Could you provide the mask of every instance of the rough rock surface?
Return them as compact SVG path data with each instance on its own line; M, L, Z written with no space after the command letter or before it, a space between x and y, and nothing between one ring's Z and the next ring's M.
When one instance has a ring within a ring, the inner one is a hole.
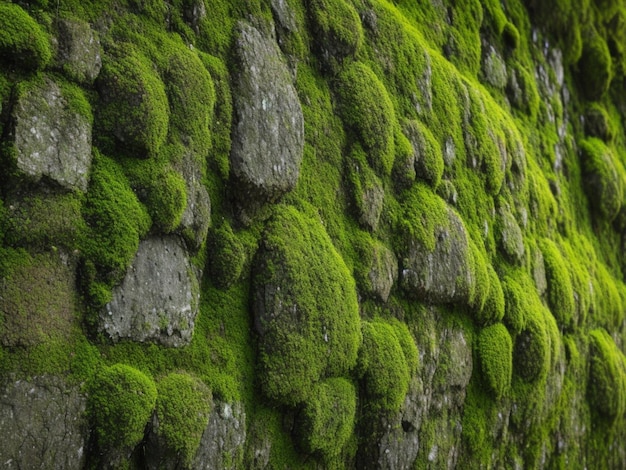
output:
M194 460L192 467L199 470L232 470L242 468L242 463L246 438L246 415L243 405L237 402L232 404L217 402L209 418L209 423L204 433Z
M361 209L360 218L360 223L365 227L374 232L377 230L383 208L385 192L379 180L375 179L372 185L364 189L361 194L356 197L360 197L359 205Z
M470 298L474 281L471 269L470 251L467 233L462 221L454 211L448 208L447 215L448 223L444 226L435 227L436 244L434 250L430 250L417 240L409 240L408 249L404 256L401 278L402 286L413 296L432 302L456 302L467 303Z
M61 378L53 376L40 376L27 380L17 380L7 377L0 384L0 460L3 469L58 469L82 469L85 460L88 431L88 423L85 415L86 400L76 387L70 386Z
M231 169L235 178L248 190L248 194L271 200L294 188L299 175L304 143L304 124L301 106L292 82L292 78L275 42L262 36L260 32L248 24L239 23L236 47L239 69L236 79L234 96L235 122L231 154ZM247 196L243 190L242 201Z
M154 342L171 347L179 347L189 344L193 334L195 318L198 310L198 283L185 250L177 237L154 237L142 241L134 260L121 285L113 290L113 299L105 307L100 315L100 329L114 341L129 339L140 342Z
M14 135L17 152L17 166L20 171L37 181L44 177L48 177L65 188L86 191L88 183L88 176L92 158L91 149L92 135L90 122L86 117L71 109L59 86L48 77L31 87L18 101L14 109L15 130Z
M98 36L93 31L88 24L82 21L63 19L58 22L58 60L65 73L75 80L86 84L93 83L100 71L102 65L100 43Z
M205 186L202 182L201 170L197 162L192 155L188 154L183 157L181 172L186 184L187 194L187 205L183 213L181 220L180 227L188 240L194 249L199 249L206 239L210 223L211 207L209 195Z
M371 291L385 303L388 299L392 288L398 277L398 262L393 252L383 245L379 244L374 247L368 277L371 284Z
M499 214L500 224L500 241L501 247L505 254L514 262L521 263L525 253L525 249L522 232L515 218L508 208L502 207Z

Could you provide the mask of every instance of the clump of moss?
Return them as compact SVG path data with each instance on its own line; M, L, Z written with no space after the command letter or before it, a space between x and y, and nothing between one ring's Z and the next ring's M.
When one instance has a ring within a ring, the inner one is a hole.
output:
M548 287L548 303L553 314L559 325L563 327L570 327L572 321L575 309L574 295L570 273L557 246L552 240L544 239L540 245L544 260Z
M215 92L211 76L196 53L185 46L180 44L170 57L164 75L164 80L169 101L171 116L170 124L171 132L187 146L195 151L200 157L206 157L211 144L210 126L212 125L215 100Z
M393 166L394 154L394 134L395 118L393 105L385 88L376 75L368 66L360 62L354 62L344 69L338 78L337 84L338 106L339 112L345 124L353 131L367 153L369 162L373 169L382 175L389 175Z
M356 143L347 161L348 173L348 178L351 183L355 207L359 223L365 228L369 228L372 231L376 231L383 208L384 196L384 190L380 180L369 166L367 162L367 156L360 145Z
M393 413L399 410L409 389L410 378L416 366L417 348L411 338L406 336L409 331L401 331L398 327L399 323L392 324L379 320L363 322L362 326L363 336L363 344L360 351L357 371L362 382L364 393L366 397L368 410L372 412L386 412ZM403 338L401 342L399 337Z
M610 420L614 420L623 415L626 410L626 359L609 334L604 329L597 329L589 332L590 346L590 378L588 387L588 398L591 404L597 411Z
M511 337L505 326L500 323L496 323L481 330L478 337L478 353L480 360L482 370L488 386L491 391L497 399L502 398L510 388L513 364L513 347Z
M447 42L444 46L444 52L451 62L455 64L458 68L474 76L476 76L480 66L481 48L480 33L480 28L483 22L483 9L479 0L467 0L456 4L454 8L450 9L450 27L448 31L448 35Z
M266 396L289 405L295 405L309 398L314 384L324 377L343 376L355 366L361 338L360 321L354 280L319 221L301 213L293 207L278 205L266 227L257 256L253 284L256 327L260 334L259 344L260 354L259 362L261 385Z
M596 138L583 139L579 144L581 151L581 156L583 171L585 175L584 187L591 205L602 217L610 221L615 219L622 205L624 194L623 182L618 173L610 150L602 141Z
M164 233L169 233L175 230L180 224L184 211L187 206L187 192L186 183L182 176L177 172L170 168L166 167L157 178L152 181L147 193L145 200L146 205L152 219L154 226Z
M599 100L608 90L612 79L612 61L610 52L607 43L593 27L588 27L584 34L582 55L577 65L578 69L578 80L586 98L591 101Z
M588 105L585 111L585 132L591 137L595 137L601 139L605 142L612 141L615 136L616 130L607 111L604 106L597 102L593 102Z
M312 31L316 38L315 44L320 48L320 58L331 72L337 71L344 59L355 56L363 40L363 31L359 16L351 3L344 0L311 0L307 4L312 22Z
M354 385L348 380L341 378L330 378L316 384L310 397L303 405L297 417L298 434L300 445L305 452L317 454L327 461L337 458L354 432L357 393Z
M505 312L503 320L508 329L512 334L517 335L525 328L527 312L532 308L533 303L528 299L534 294L535 288L532 284L530 278L526 275L522 273L517 273L513 276L506 275L503 279L501 284L505 300Z
M157 390L153 380L145 374L123 363L104 368L96 374L88 385L89 395L88 409L93 424L98 445L102 450L119 449L130 451L143 439L145 428L155 407L157 395Z
M158 423L158 436L167 450L180 459L185 468L190 468L204 431L207 427L212 407L212 398L210 389L200 380L185 373L171 373L157 383L156 416Z
M129 43L122 43L105 56L97 84L101 99L96 122L99 126L101 145L112 137L115 150L128 156L151 157L155 156L165 141L168 131L169 107L164 84L156 73L150 60Z
M512 67L507 88L507 94L512 104L517 108L528 115L531 119L535 119L540 105L540 96L537 88L537 84L532 74L522 64L516 64Z
M505 300L501 284L498 275L492 266L488 265L487 269L489 278L488 294L483 307L476 315L478 323L484 325L499 322L503 318L505 310Z
M227 221L223 221L221 225L211 231L209 241L208 264L212 282L221 289L226 289L233 285L239 278L242 272L246 259L244 248L242 243L233 232L231 226Z
M37 23L17 4L9 3L1 3L0 8L0 60L10 65L14 64L27 70L41 70L49 63L52 57L52 52L47 35Z
M470 239L471 271L474 282L474 286L469 300L469 304L479 315L484 309L489 296L490 284L490 270L486 261L485 258L484 252L480 250L474 242Z
M526 320L525 325L516 338L514 354L514 371L526 382L533 383L546 376L551 360L551 339L547 330L545 322L545 316L549 314L538 301L536 305L531 305L532 309L526 312Z
M140 238L146 234L152 223L145 208L137 199L119 165L111 159L95 151L93 161L90 187L83 210L83 214L88 225L87 235L84 240L83 257L104 274L104 279L119 279L126 271L138 248Z

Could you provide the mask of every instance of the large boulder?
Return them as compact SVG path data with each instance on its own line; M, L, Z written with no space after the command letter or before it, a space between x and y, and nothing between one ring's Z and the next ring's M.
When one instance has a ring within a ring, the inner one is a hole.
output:
M161 238L155 237L146 239L141 242L136 256L121 285L113 289L113 298L100 313L100 329L115 342L125 339L141 342L153 342L170 347L179 347L189 344L193 335L195 318L198 310L199 290L198 283L187 254L178 237L170 236Z
M69 386L63 379L53 376L40 376L27 380L17 380L6 377L0 384L0 433L3 437L0 441L0 461L4 469L20 469L29 468L52 469L59 468L80 470L84 466L88 433L88 424L85 413L86 407L86 400L77 387Z
M92 134L90 119L86 114L90 113L89 106L79 90L73 89L71 97L67 97L56 82L47 77L22 86L14 111L14 141L16 149L16 162L18 170L31 179L38 181L45 177L68 189L86 191L92 156L91 148Z
M58 54L57 61L65 73L71 78L79 82L87 84L93 83L100 71L102 64L100 44L99 38L91 28L88 23L77 20L62 19L58 21Z
M303 154L304 136L304 124L301 106L293 84L293 80L275 42L266 38L255 28L245 23L239 23L236 44L236 52L238 63L234 94L235 124L230 158L232 174L242 188L241 193L242 202L251 197L273 200L294 188L298 179Z

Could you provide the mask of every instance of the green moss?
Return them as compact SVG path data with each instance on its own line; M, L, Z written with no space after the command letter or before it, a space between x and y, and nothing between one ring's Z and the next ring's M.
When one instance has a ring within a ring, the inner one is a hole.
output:
M535 293L535 287L527 274L517 272L513 275L504 277L501 283L505 301L505 312L503 321L507 328L513 335L517 335L525 328L526 324L527 312L532 308L536 308L538 300Z
M145 208L137 199L119 165L109 158L95 151L93 162L90 187L83 209L83 214L88 225L87 235L84 240L83 255L89 261L107 278L120 279L130 264L138 248L140 238L146 234L152 222Z
M354 133L356 139L360 141L368 156L368 160L373 169L380 175L389 175L393 166L394 152L394 135L395 117L393 105L385 88L376 75L368 66L360 62L354 62L345 68L339 76L337 83L338 109L343 121Z
M592 312L594 321L609 331L616 329L622 320L623 312L623 300L617 287L617 282L603 264L597 263L594 282L592 283L595 300L594 311Z
M320 455L324 461L331 461L339 456L354 432L357 396L355 387L348 380L341 378L325 379L316 384L310 397L304 404L298 415L297 422L300 445L305 452Z
M584 187L590 204L600 216L610 221L614 220L619 212L624 198L623 182L618 173L611 151L602 141L596 138L583 139L579 144L581 151L581 161L584 174Z
M376 231L383 206L384 189L380 180L369 166L367 162L367 156L360 144L356 143L351 151L346 163L348 175L348 179L352 187L353 198L356 211L356 216L360 224L365 228Z
M444 167L444 161L441 146L428 128L419 121L415 120L406 122L404 127L404 131L413 147L413 153L415 161L415 172L418 177L425 180L436 190L442 178Z
M485 325L501 321L504 316L505 310L505 300L501 284L498 275L491 265L488 265L487 269L489 278L489 290L483 308L476 315L477 322L482 325Z
M96 84L101 98L96 120L100 145L108 143L112 140L116 150L126 155L140 157L156 155L165 141L168 131L169 107L164 85L160 78L155 72L153 65L137 48L127 43L121 43L104 56L102 68ZM112 147L104 150L112 151Z
M231 226L227 221L223 221L220 226L210 232L208 262L212 282L220 288L224 289L228 288L238 280L241 275L246 260L246 256L242 242L237 237L233 232Z
M574 295L570 273L557 246L552 240L544 239L540 245L544 260L547 280L548 284L548 302L550 309L558 323L562 327L570 327L575 310Z
M267 225L256 264L257 270L254 276L256 302L271 311L257 319L259 329L263 332L259 344L260 378L265 395L292 406L309 398L313 384L325 377L342 376L355 366L361 336L356 291L353 278L319 222L289 206L276 206L274 215Z
M476 313L476 315L480 315L485 308L489 296L491 275L489 271L493 271L487 263L484 254L472 240L470 240L471 268L471 272L474 279L474 288L471 294L469 303Z
M211 391L203 382L186 373L171 373L157 383L156 416L158 420L158 434L163 440L167 449L180 458L184 466L189 467L191 464L201 440L204 431L208 424L212 406Z
M207 155L211 144L210 128L213 121L213 111L216 98L212 79L197 53L182 44L178 44L175 52L170 55L167 67L164 74L164 81L169 102L171 116L170 121L170 131L187 146L204 159Z
M43 69L51 61L52 53L48 37L39 25L18 5L9 3L1 3L0 8L0 60L10 65L16 65L29 71Z
M545 322L545 316L550 315L539 302L531 304L532 310L527 310L525 326L520 333L516 336L514 355L514 370L524 381L532 383L540 380L546 376L551 362L551 339L547 330Z
M449 57L451 62L461 70L475 76L479 70L481 54L480 30L483 20L483 9L479 0L463 0L455 4L453 9L450 10L450 27L448 34L447 42L444 47L444 53Z
M497 399L502 398L509 390L511 383L513 363L513 349L511 337L505 326L499 322L481 330L478 337L478 353L482 370L488 387Z
M607 332L601 329L597 329L589 332L590 348L590 377L588 391L588 399L593 407L606 418L613 420L623 415L626 410L626 359Z
M616 133L616 129L606 108L600 102L594 102L587 105L585 112L585 132L591 137L595 137L601 139L606 142L612 141L615 137Z
M578 69L578 79L584 95L588 100L592 101L600 99L608 90L612 79L612 61L610 52L607 43L598 33L594 28L587 28L584 33L582 55L577 65Z
M156 228L164 233L169 233L175 230L179 225L186 207L187 207L187 191L186 182L180 174L171 168L167 168L152 181L146 196L145 201L148 211Z
M393 413L399 410L408 391L412 372L408 363L394 326L385 322L378 320L363 322L362 326L363 336L363 344L359 353L358 368L358 374L362 382L362 386L366 399L366 411L373 413ZM410 354L416 356L416 348ZM409 342L403 340L403 345ZM402 331L400 335L407 335Z
M356 55L363 40L363 31L358 13L349 1L341 0L311 0L307 4L312 22L312 32L316 39L315 44L320 47L320 60L332 71L337 71L345 59Z
M157 389L152 379L138 370L122 363L104 368L98 372L88 385L89 395L88 410L95 429L95 434L99 447L104 450L113 448L132 449L143 439L145 427L149 420L155 406L157 395Z

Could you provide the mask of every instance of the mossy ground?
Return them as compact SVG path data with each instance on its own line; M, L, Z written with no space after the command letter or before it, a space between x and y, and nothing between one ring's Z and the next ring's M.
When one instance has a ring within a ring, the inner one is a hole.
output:
M455 210L467 230L475 286L468 305L433 306L446 318L460 318L477 360L462 411L462 464L469 466L567 466L604 462L615 469L625 464L613 450L624 436L624 261L626 139L623 134L626 61L626 9L617 0L420 2L397 0L285 2L293 10L296 29L278 32L279 43L294 68L294 81L303 109L306 139L299 183L278 209L272 208L244 229L238 225L229 179L230 134L233 114L229 75L236 70L231 51L236 20L255 18L255 26L269 31L277 17L268 3L257 0L206 2L207 15L192 19L187 1L41 2L0 3L0 162L7 177L0 180L0 299L11 298L12 307L0 310L0 371L25 376L46 373L66 374L92 391L89 409L100 447L133 446L140 441L150 414L173 397L166 377L194 376L174 381L197 398L203 382L217 399L243 401L250 418L250 435L267 434L272 446L268 463L275 467L353 466L358 445L353 426L376 413L392 416L401 407L411 381L421 373L414 336L428 341L421 303L394 286L388 304L372 298L358 299L354 279L367 289L361 254L375 246L392 247L400 260L404 252L403 233L419 240L430 250L436 245L435 227L447 226L446 210ZM127 342L112 345L93 335L89 315L110 300L111 288L121 280L143 236L178 232L188 195L178 164L191 152L211 199L214 228L193 262L206 270L193 342L180 350ZM41 70L61 85L70 105L94 122L94 159L87 194L20 187L13 163L11 108L22 90L41 79ZM269 343L253 332L251 287L272 280L277 265L257 269L255 254L260 244L283 254L295 287L288 301L343 331L328 354L323 341L308 332L299 336L278 327ZM53 22L58 15L82 19L101 29L104 67L92 90L72 83L54 64ZM183 420L184 434L169 433L172 446L190 457L201 425ZM54 260L68 252L78 265L78 292L60 281ZM46 308L23 287L30 283L51 299L71 298L54 318L38 313ZM374 186L385 193L372 225L360 221L370 208L364 194ZM517 225L515 247L503 241L498 213L504 207ZM293 439L284 418L300 412L299 435ZM495 435L501 411L511 411L507 434ZM577 426L594 430L591 437L576 435ZM172 424L181 417L177 402L173 404ZM424 425L423 433L434 443L438 437ZM559 446L559 437L582 445ZM418 129L421 139L412 138L410 128Z

